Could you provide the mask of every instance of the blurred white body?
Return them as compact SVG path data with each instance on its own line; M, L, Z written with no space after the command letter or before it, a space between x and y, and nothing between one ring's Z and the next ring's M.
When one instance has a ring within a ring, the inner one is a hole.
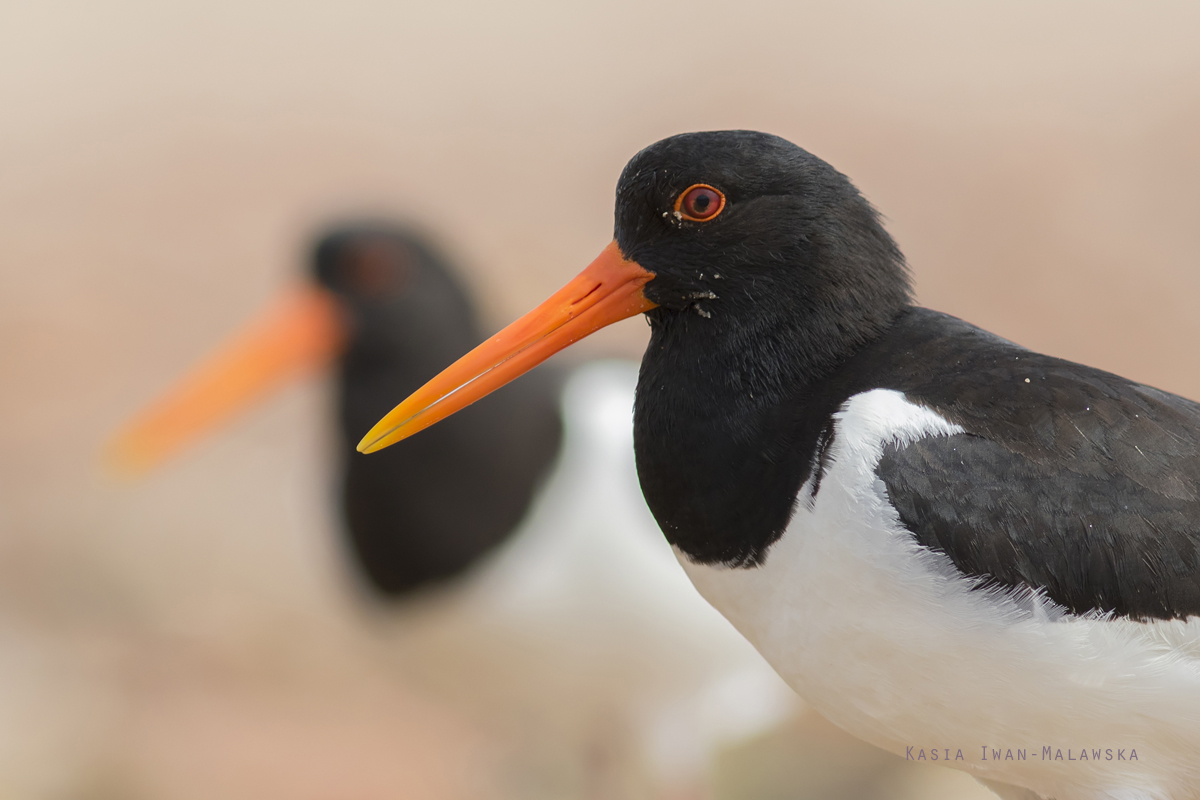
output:
M839 727L899 755L936 749L944 765L967 770L1009 798L1029 797L1028 792L991 783L1015 784L1056 800L1181 800L1200 797L1200 620L1146 623L1068 614L1041 597L975 590L944 556L920 547L900 523L875 472L884 443L954 433L958 428L893 391L875 390L852 397L838 414L832 464L811 504L806 484L794 520L758 569L714 568L679 559L697 587L757 648L799 694ZM992 748L1003 752L1027 751L1026 761L993 759ZM1064 760L1041 758L1047 745Z

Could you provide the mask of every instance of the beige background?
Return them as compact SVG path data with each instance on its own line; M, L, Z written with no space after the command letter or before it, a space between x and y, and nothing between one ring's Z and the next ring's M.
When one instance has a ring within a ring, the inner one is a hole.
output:
M119 422L293 277L316 224L357 213L397 214L425 225L464 263L495 326L512 318L581 269L611 236L612 189L622 164L641 146L678 131L725 127L763 128L802 144L850 175L883 212L912 265L921 303L956 314L1033 348L1093 364L1187 395L1200 397L1200 221L1200 3L1179 2L645 3L15 3L0 1L0 797L295 797L484 796L504 791L493 733L465 710L406 686L376 657L333 541L323 454L327 409L321 381L287 392L141 485L121 484L98 471L97 451ZM723 767L728 796L826 796L754 783L765 762L791 764L784 737ZM590 353L639 353L645 327L632 320L587 342ZM899 796L914 778L888 776L859 795ZM848 744L847 775L875 757ZM794 745L821 728L799 720Z

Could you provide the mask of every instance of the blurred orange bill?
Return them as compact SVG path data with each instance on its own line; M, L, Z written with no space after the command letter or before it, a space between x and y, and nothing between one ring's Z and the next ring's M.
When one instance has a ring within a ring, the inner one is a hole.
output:
M113 440L107 454L109 462L124 473L137 475L152 469L257 400L286 383L326 365L340 354L346 334L337 300L325 290L307 287L294 289L269 307L265 312L139 414Z

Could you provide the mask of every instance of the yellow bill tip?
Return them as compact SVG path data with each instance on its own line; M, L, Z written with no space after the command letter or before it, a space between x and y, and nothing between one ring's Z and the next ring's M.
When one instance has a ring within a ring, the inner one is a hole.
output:
M385 448L405 438L404 436L391 436L395 431L394 427L384 426L377 425L368 432L357 445L357 451L364 454L369 454Z

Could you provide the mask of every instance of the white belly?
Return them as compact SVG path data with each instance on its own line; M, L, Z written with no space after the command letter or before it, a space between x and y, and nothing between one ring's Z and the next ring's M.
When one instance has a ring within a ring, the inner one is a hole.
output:
M898 519L875 472L885 442L956 433L961 430L895 391L875 390L850 398L837 417L831 464L814 503L806 503L807 485L791 525L758 568L733 569L693 564L677 553L697 589L755 645L786 681L819 711L845 730L901 756L921 754L987 779L1017 784L1058 800L1105 798L1200 798L1200 620L1146 623L1071 615L1037 595L975 590L944 556L920 547Z

